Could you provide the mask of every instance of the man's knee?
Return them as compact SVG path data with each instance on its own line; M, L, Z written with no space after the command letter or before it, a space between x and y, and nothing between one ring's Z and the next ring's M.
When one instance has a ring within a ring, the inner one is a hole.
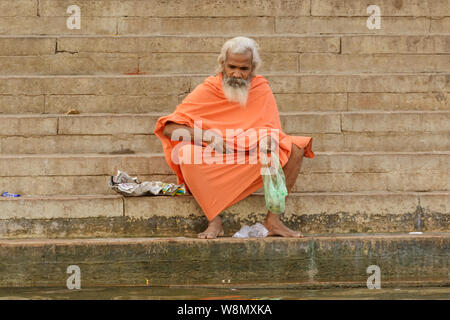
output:
M301 148L294 144L292 144L292 148L290 158L301 159L304 155L304 148Z
M182 142L179 146L178 151L177 149L178 155L178 160L180 164L181 165L186 164L190 164L194 163L194 155L196 151L195 147L197 147L190 143L186 143Z

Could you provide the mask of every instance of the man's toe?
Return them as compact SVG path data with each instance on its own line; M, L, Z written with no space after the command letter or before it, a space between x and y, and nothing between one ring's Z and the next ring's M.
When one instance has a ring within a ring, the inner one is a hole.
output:
M203 239L209 239L216 238L213 236L215 235L210 232L204 232L199 234L198 233L198 238Z

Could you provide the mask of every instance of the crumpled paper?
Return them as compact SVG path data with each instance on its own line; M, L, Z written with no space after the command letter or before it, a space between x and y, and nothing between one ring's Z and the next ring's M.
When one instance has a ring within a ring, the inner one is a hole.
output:
M141 182L135 177L131 177L125 172L118 170L117 175L111 177L109 182L109 186L116 192L121 194L125 196L134 196L157 195L168 195L172 196L177 195L182 195L186 194L186 190L184 184L177 185L172 183L167 183L159 181L147 181Z

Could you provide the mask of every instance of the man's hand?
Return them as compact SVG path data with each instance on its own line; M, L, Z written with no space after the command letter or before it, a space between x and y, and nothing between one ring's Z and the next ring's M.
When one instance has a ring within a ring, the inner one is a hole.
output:
M174 131L180 129L186 130L187 134L189 140L195 144L202 146L202 142L204 142L209 145L217 152L224 153L230 153L234 151L226 148L226 144L222 137L220 133L214 132L211 130L202 130L202 139L201 141L197 141L194 139L195 129L188 126L175 123L169 121L166 125L163 134L168 137L172 139Z
M224 154L227 153L231 153L234 151L230 149L224 141L220 139L218 139L218 142L215 142L213 137L212 141L206 141L204 140L207 144L217 152Z
M228 147L228 149L226 143L219 134L203 134L203 136L202 140L217 152L224 154L227 153L231 153L234 151Z
M259 142L260 152L265 151L268 153L275 149L278 145L277 141L271 136L269 135L262 138L261 138ZM272 148L273 146L273 149Z

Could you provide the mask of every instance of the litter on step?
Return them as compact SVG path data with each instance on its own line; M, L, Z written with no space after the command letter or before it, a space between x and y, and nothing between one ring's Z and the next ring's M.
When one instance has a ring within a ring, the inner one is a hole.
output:
M20 197L20 194L14 194L7 192L5 192L1 195L4 197Z
M109 182L109 186L116 192L121 194L125 196L135 196L168 195L173 196L178 195L182 195L186 194L186 190L184 184L177 185L172 183L167 183L159 181L147 181L141 182L135 177L131 177L125 172L118 170L117 175L111 177Z
M235 238L263 238L267 236L269 232L261 223L257 223L251 226L245 225L237 232L231 237Z

